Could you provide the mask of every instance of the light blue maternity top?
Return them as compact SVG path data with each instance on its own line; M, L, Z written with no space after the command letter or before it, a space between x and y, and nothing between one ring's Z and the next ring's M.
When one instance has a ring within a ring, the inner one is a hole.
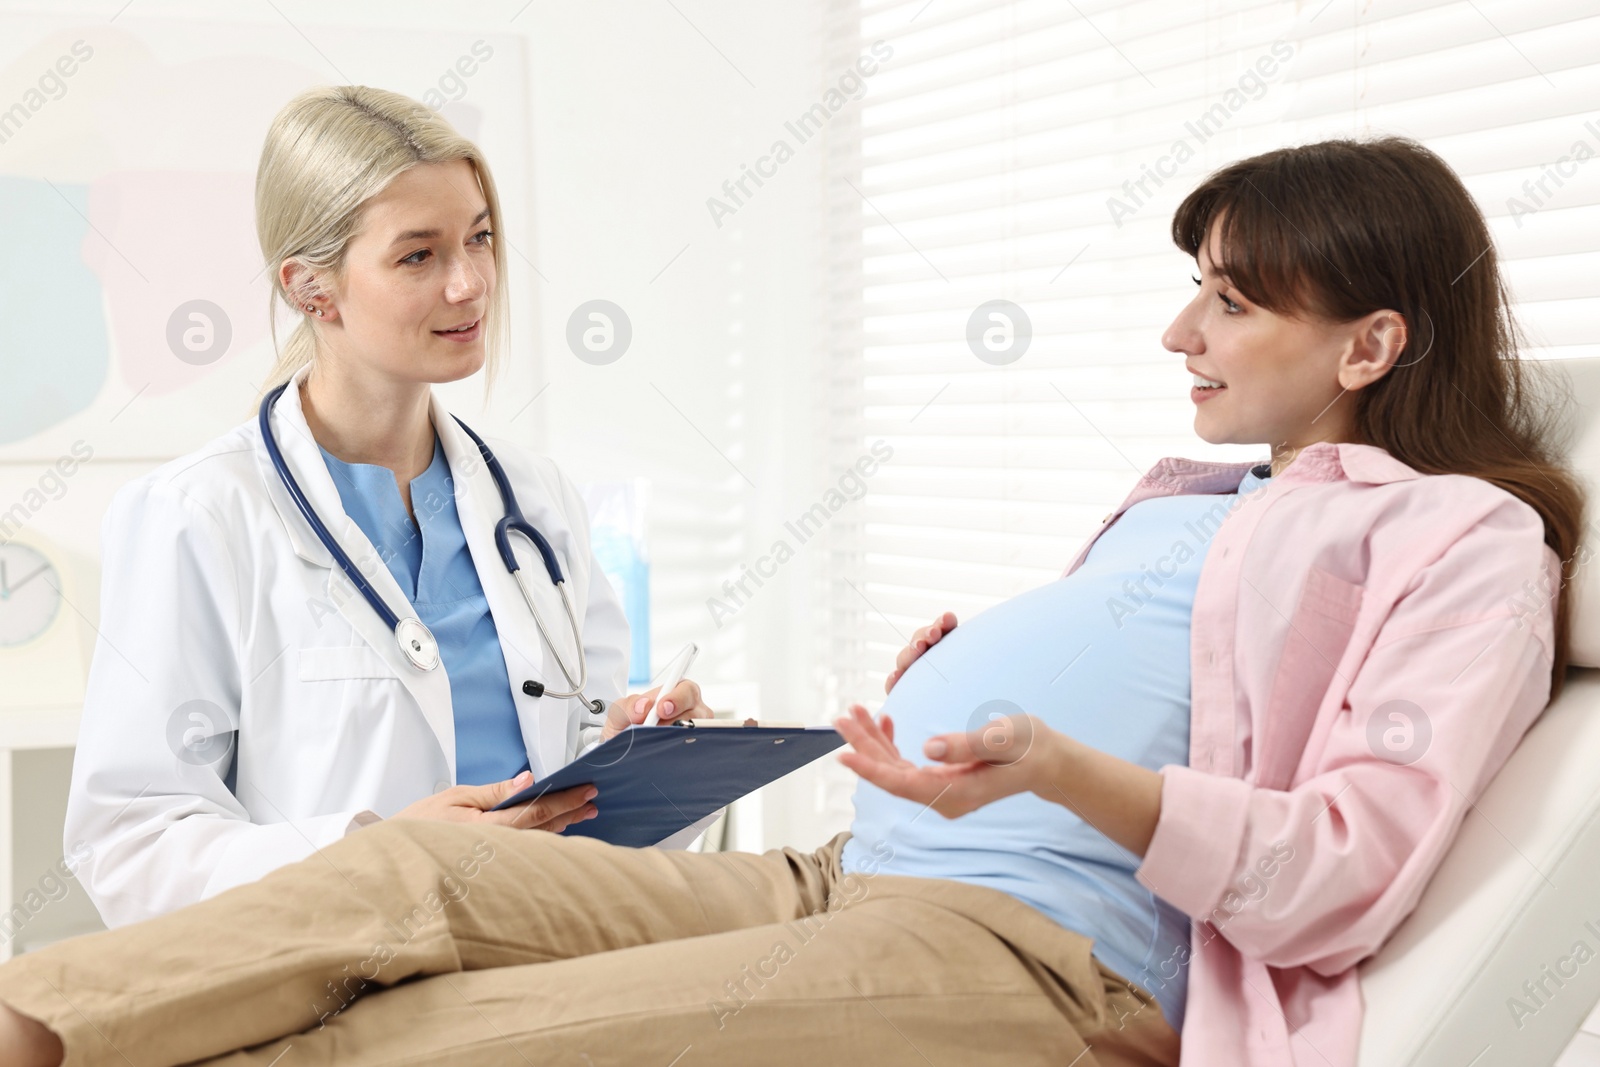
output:
M404 508L393 471L379 465L347 463L321 450L347 513L371 541L420 618L434 634L449 681L455 724L457 784L485 784L510 778L530 766L511 693L509 678L495 625L459 520L449 466L437 435L431 465L409 484L416 524Z
M1198 576L1213 535L1228 510L1231 495L1181 495L1150 498L1130 507L1098 540L1074 574L1003 602L958 625L905 673L882 706L895 722L897 746L906 758L924 765L923 743L933 735L976 729L986 719L1024 710L1088 745L1151 769L1188 762L1190 709L1190 621ZM855 817L843 856L843 869L950 879L1001 890L1095 941L1093 952L1105 965L1155 996L1169 1025L1181 1032L1185 1004L1188 917L1140 885L1133 875L1140 861L1061 805L1030 794L1011 796L953 821L860 781L855 796ZM1247 473L1235 496L1264 485L1271 468L1265 463ZM893 851L886 862L873 852L885 843Z

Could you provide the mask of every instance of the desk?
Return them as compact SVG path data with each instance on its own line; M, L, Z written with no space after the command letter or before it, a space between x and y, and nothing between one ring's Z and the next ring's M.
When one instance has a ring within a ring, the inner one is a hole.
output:
M73 750L79 730L82 712L76 708L41 708L0 712L0 959L73 935L104 928L81 886L67 879L63 894L56 876L63 858L63 824Z

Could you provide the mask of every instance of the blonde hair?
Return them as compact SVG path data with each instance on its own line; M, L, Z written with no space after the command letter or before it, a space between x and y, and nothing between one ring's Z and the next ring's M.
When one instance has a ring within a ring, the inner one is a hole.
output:
M479 149L437 114L415 100L393 92L362 86L338 86L310 89L290 101L273 120L266 137L258 169L255 196L258 238L271 278L273 301L281 297L301 319L280 349L273 304L268 308L276 362L262 389L263 394L289 379L316 355L315 333L303 309L308 299L328 292L325 280L340 278L349 241L357 233L364 203L385 189L397 176L420 163L470 162L496 228L501 222L500 204L490 169ZM492 247L497 276L485 318L486 390L497 374L507 330L507 275L503 241L493 240ZM311 286L287 293L280 277L281 264L291 258L303 263L316 280Z

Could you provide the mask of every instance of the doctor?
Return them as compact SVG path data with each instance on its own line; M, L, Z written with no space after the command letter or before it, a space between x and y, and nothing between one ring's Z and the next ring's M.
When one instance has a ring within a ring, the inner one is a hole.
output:
M585 786L498 813L488 808L647 714L654 694L624 698L629 640L626 618L591 552L584 500L556 465L503 442L489 442L527 521L547 539L570 599L571 617L540 556L523 537L510 540L546 638L495 543L505 502L481 450L430 389L494 367L506 316L505 247L493 232L501 214L493 178L478 149L422 104L390 92L350 86L313 90L292 101L271 124L257 174L257 225L275 291L300 318L264 391L286 382L265 416L288 478L278 471L257 418L121 489L104 519L102 623L88 683L64 834L69 850L90 852L76 874L110 926L155 916L260 877L383 817L478 821L558 832L606 802ZM660 701L662 721L711 715L687 680ZM353 568L402 625L398 634L346 572ZM294 498L291 481L346 560L342 564ZM585 701L548 695L574 690L586 662Z

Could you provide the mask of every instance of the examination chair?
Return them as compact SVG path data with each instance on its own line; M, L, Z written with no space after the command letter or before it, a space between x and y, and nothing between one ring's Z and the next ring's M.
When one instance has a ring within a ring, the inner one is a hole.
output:
M1573 587L1572 665L1564 694L1545 710L1463 822L1459 836L1412 913L1383 948L1358 968L1366 1010L1360 1048L1359 1067L1551 1067L1600 998L1600 669L1600 559L1588 559L1588 550L1600 554L1600 541L1590 520ZM1600 516L1600 358L1552 362L1570 384L1575 404L1563 441L1572 465L1589 489L1592 515Z

